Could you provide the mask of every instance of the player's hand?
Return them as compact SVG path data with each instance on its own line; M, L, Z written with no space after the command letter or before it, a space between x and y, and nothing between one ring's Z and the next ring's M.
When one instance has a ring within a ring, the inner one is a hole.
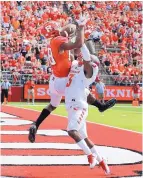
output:
M85 15L80 15L79 21L78 19L77 22L80 27L81 27L85 26L87 22L89 19L89 18L88 14L83 14Z

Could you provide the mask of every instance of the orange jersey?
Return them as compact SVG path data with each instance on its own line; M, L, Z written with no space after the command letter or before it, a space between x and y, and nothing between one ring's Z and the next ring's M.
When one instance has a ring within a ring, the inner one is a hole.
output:
M50 48L48 48L48 53L49 61L50 61L53 73L56 77L67 77L69 73L71 65L70 56L70 54L68 50L65 51L61 53L59 53L59 48L62 43L64 43L68 42L68 38L60 36L53 38L50 42Z
M33 89L35 86L34 81L27 81L26 83L28 87L28 89Z

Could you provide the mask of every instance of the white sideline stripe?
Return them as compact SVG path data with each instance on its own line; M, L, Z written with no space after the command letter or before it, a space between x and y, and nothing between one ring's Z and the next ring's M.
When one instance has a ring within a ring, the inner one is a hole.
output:
M13 178L15 177L10 177L4 176L0 176L0 178Z
M55 165L59 164L60 165L67 165L71 164L78 165L84 164L87 165L89 164L87 160L87 156L85 155L81 155L77 156L1 156L1 164L3 165L7 164L5 165Z
M34 104L29 105L23 104L25 105L19 105L24 107L25 106L36 106L34 107L41 106L46 106L46 103L45 105L43 104L39 104L35 105L37 104L33 105ZM128 108L132 108L132 106L114 106L116 109L116 107L119 108L124 108L124 107ZM138 113L142 114L142 111L128 111L128 113ZM61 104L57 107L62 107L66 105L63 104ZM17 105L9 105L7 106L12 106L19 107ZM142 106L137 106L139 107L135 107L138 108L142 108ZM94 106L91 105L89 106L94 108ZM19 108L21 108L20 106ZM110 110L112 110L111 108Z
M13 115L3 112L0 111L0 117L5 118L17 118L18 116Z
M90 121L86 121L89 123L95 124L103 126L112 128L121 130L135 133L139 134L143 134L140 132L134 131L126 129L120 128L113 126L106 125L92 122ZM32 111L41 112L41 111L36 110L27 108L23 108L15 106L9 106L12 107L19 108ZM55 115L56 116L63 117L67 119L67 117L66 116L62 116L57 114L50 114L54 116Z
M0 126L7 126L9 125L14 126L12 125L16 126L25 125L31 124L34 122L27 120L21 119L14 117L17 119L11 118L2 118L0 119L1 123L0 121Z
M60 130L38 130L37 133L38 135L53 136L68 136L68 133L66 131ZM28 135L29 133L29 131L25 131L24 129L24 131L18 130L20 131L9 131L11 130L5 131L1 130L0 133L2 135Z
M68 164L88 164L87 157L86 155L68 155L70 156L60 155L49 156L43 155L32 155L34 156L28 155L13 155L9 156L5 155L2 155L1 158L1 163L11 165L11 164L26 165L30 164L34 165L38 163L38 165L53 164L61 164L59 165ZM97 151L100 152L103 157L108 160L108 164L125 164L136 163L142 161L143 157L141 154L128 150L121 148L112 147L100 146L96 146ZM60 147L60 144L55 143L54 146L56 146L56 148ZM38 144L44 147L44 145L45 143ZM73 150L77 148L76 146L74 147L73 145L72 150ZM24 144L29 145L28 143L22 143ZM31 143L32 146L32 144L36 146L36 144ZM61 145L64 150L63 146L65 145ZM8 144L10 144L9 146L10 148L11 143ZM16 145L18 144L16 143L15 143Z
M42 143L31 143L23 142L21 143L1 143L0 146L1 149L35 149L33 148L38 149L59 149L57 150L61 149L76 150L81 150L81 149L77 144L61 143L44 143L46 142Z
M21 107L22 106L45 106L49 103L45 104L33 104L35 105L31 104L20 104ZM133 108L133 106L128 106L125 105L121 106L114 106L116 109L116 107L119 108ZM19 106L20 105L15 104L16 105L8 104L8 106ZM66 105L62 104L61 104L57 107L63 106L62 107ZM135 107L138 108L142 108L142 106L137 106L139 107ZM91 105L90 105L90 107L95 107Z

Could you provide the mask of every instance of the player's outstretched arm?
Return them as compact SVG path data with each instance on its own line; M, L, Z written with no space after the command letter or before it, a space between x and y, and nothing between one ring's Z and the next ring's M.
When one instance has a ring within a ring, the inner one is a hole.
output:
M68 41L70 42L66 43L63 43L60 47L60 51L69 50L75 49L76 48L80 48L84 43L84 27L79 27L77 30L76 38L75 42Z
M91 57L88 49L84 43L82 47L81 46L81 51L83 58L84 69L86 76L85 74L86 78L91 78L93 74L93 68L91 62Z
M68 41L70 42L66 43L63 43L60 47L60 51L66 50L70 50L78 48L81 48L84 43L84 26L85 26L88 19L86 18L88 17L79 17L81 18L77 21L78 25L76 33L76 38L75 42Z

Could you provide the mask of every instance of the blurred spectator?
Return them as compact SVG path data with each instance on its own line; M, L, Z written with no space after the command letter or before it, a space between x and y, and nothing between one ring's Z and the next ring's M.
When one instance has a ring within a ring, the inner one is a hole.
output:
M139 103L139 98L140 86L138 85L138 81L135 81L133 85L132 86L133 96L133 100L137 100Z
M102 81L101 79L97 78L96 77L96 82L97 82L95 86L96 87L96 91L98 96L98 100L103 103L104 103L104 95L105 89L105 85Z
M4 101L4 97L6 99L5 103L6 102L5 104L7 104L8 100L8 93L10 92L11 94L11 85L7 79L5 79L1 84L1 105Z
M49 66L46 61L45 55L47 55L45 51L49 42L49 40L45 39L40 33L39 27L43 25L47 21L54 20L62 26L68 23L71 23L71 18L66 15L66 10L65 6L72 11L77 19L82 11L89 14L90 19L87 23L85 31L85 38L89 40L91 38L99 43L90 43L92 54L98 53L101 63L105 67L105 71L110 75L117 75L122 78L118 81L130 81L131 76L139 78L142 76L142 11L142 3L138 1L127 2L119 1L96 2L94 1L69 1L65 2L61 1L35 1L31 2L21 1L2 1L1 4L2 10L1 17L1 50L2 48L1 61L2 71L7 71L14 70L27 75L32 74L34 69L43 67L44 72ZM103 48L99 51L93 46L98 44ZM43 52L45 57L41 57ZM122 79L125 74L126 78Z
M92 38L94 42L96 42L100 41L100 37L104 34L103 33L100 29L101 28L97 27L96 30L95 30L91 33L90 38Z
M40 51L40 56L39 56L41 64L41 69L42 67L43 71L47 71L47 67L46 63L47 65L47 60L45 54L43 50Z
M12 72L12 81L13 85L15 85L19 83L20 82L19 78L20 74L19 72L13 69L11 72Z
M34 104L34 99L35 101L34 97L35 99L35 90L34 92L35 85L34 81L32 79L31 77L26 83L26 84L28 88L27 92L28 96L27 94L27 101L29 105L30 99L30 95L32 98L32 104Z

